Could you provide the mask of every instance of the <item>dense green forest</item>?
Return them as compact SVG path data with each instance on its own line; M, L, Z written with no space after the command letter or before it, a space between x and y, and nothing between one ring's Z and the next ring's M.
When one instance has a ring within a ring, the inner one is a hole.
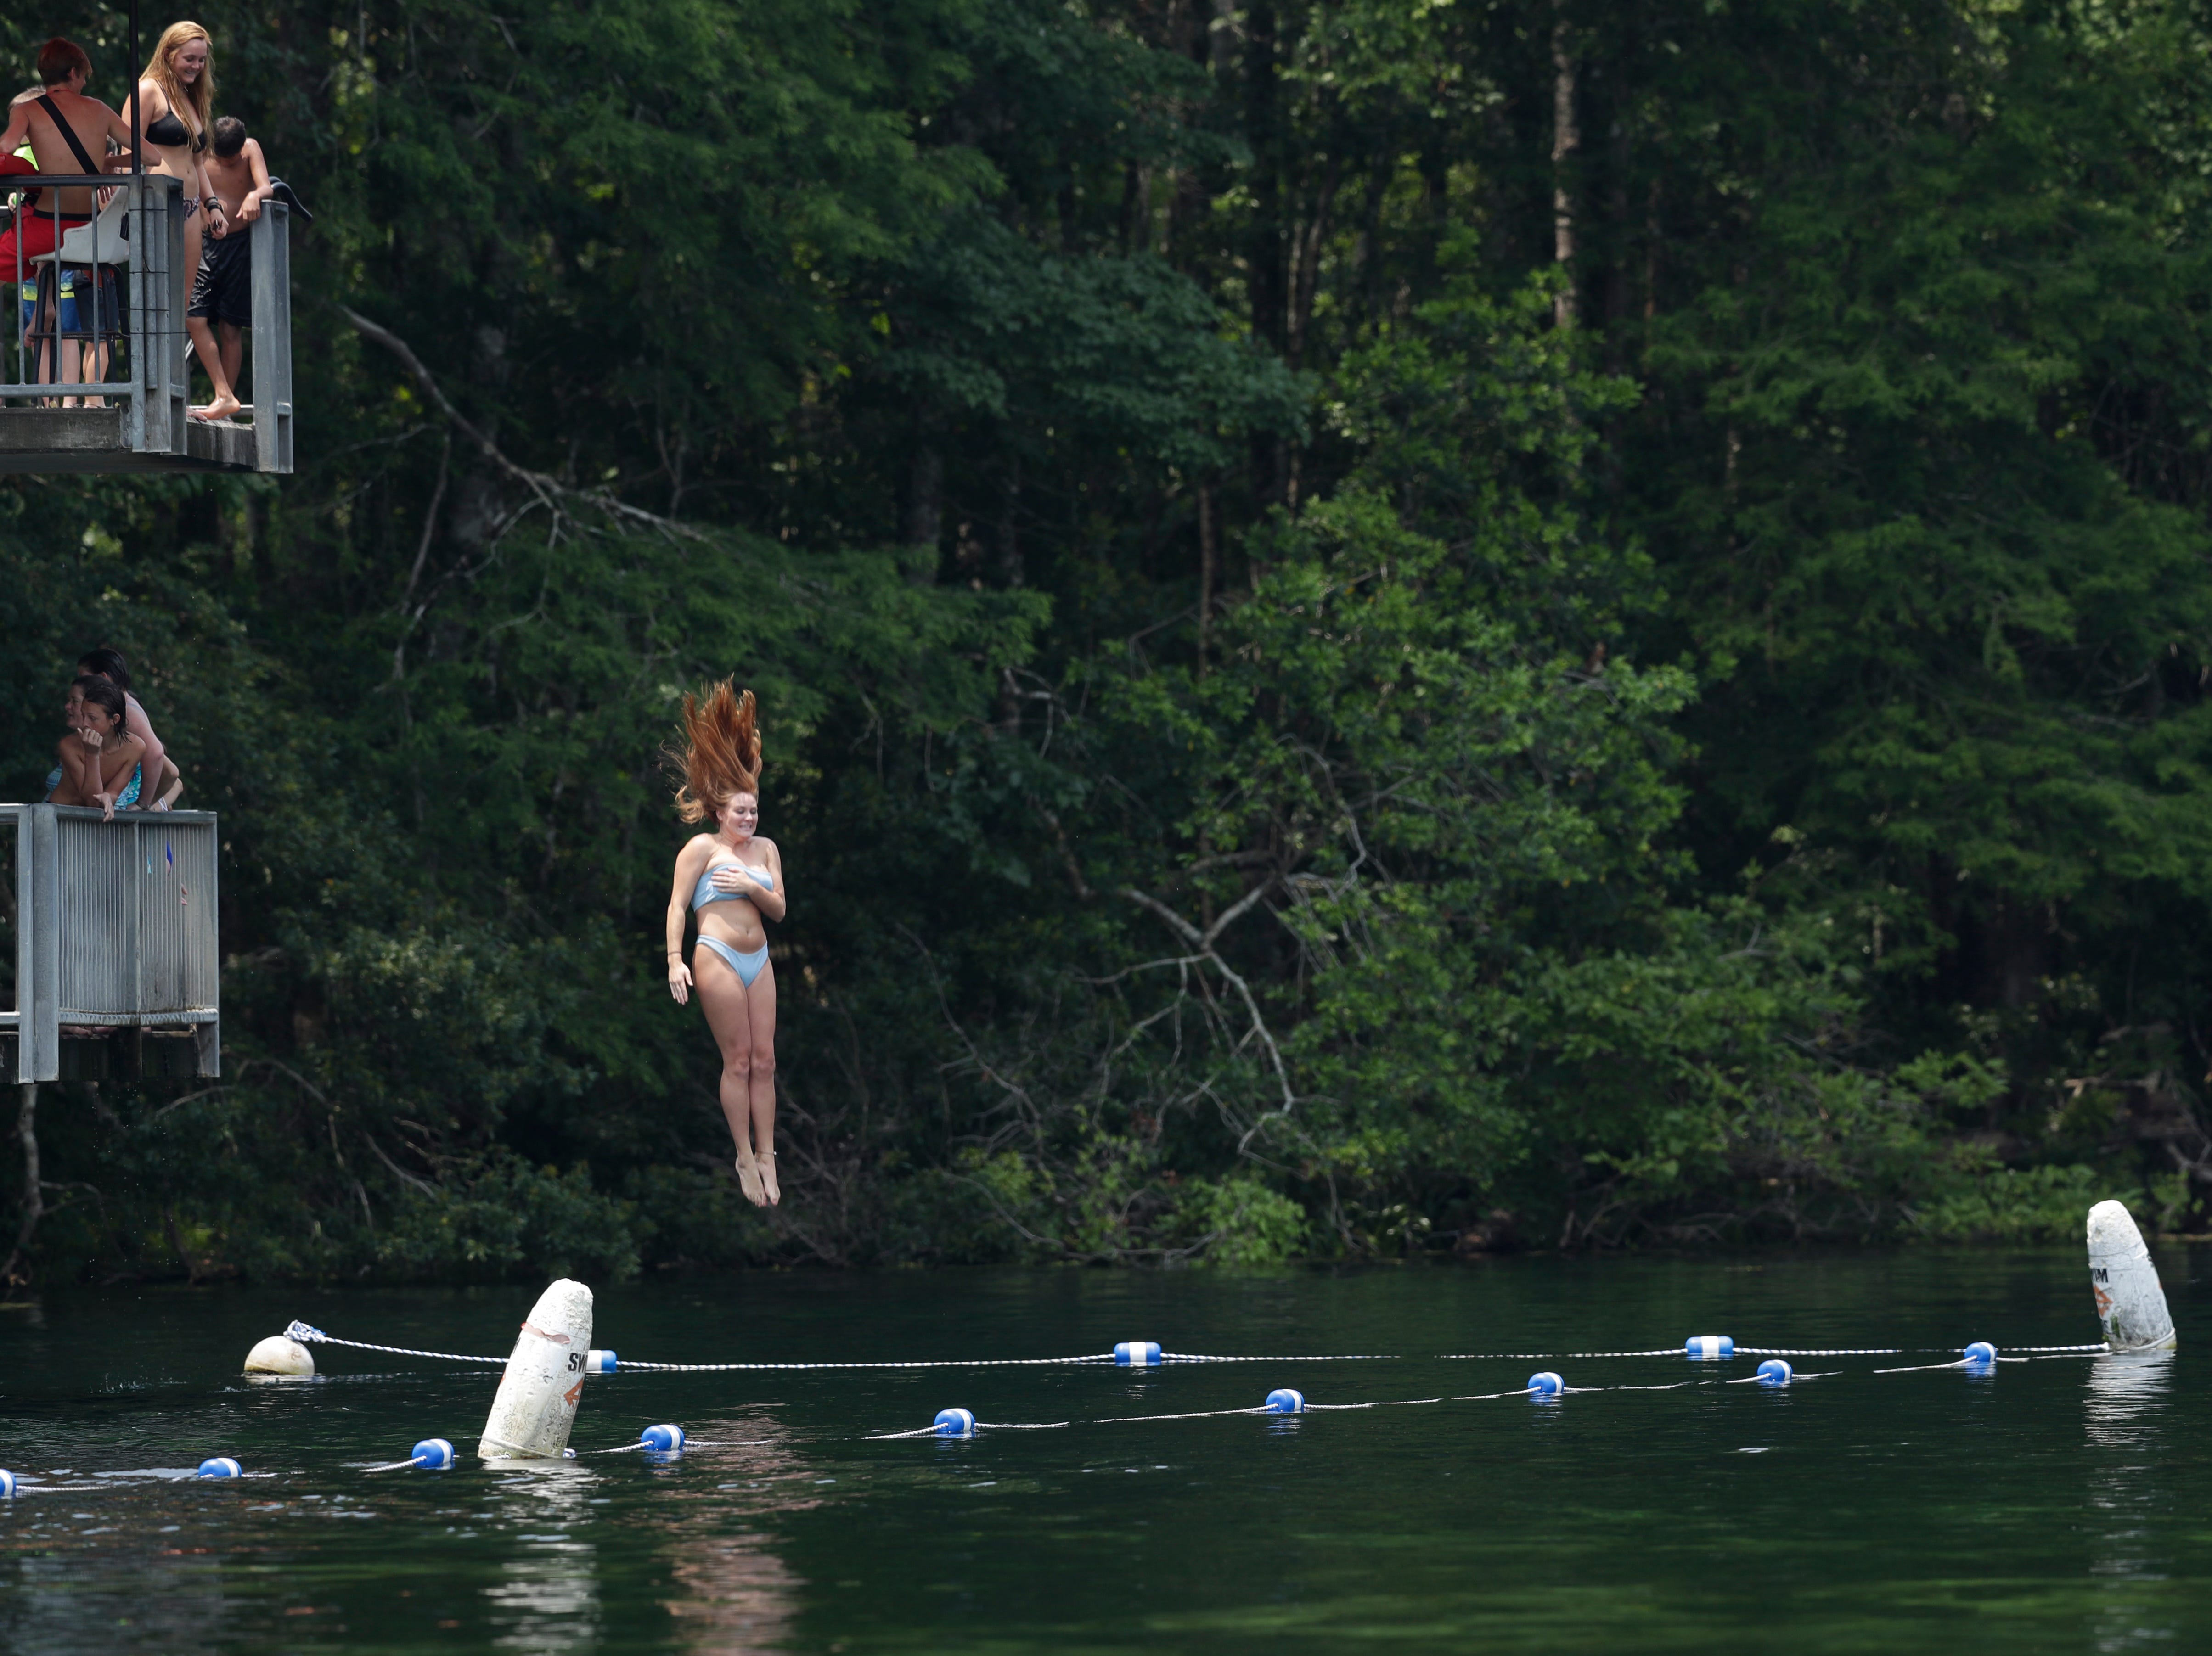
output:
M207 9L222 92L317 215L294 239L300 470L288 480L0 478L1 795L34 798L75 653L121 647L199 805L224 813L222 1083L50 1085L36 1115L49 1190L29 1268L52 1282L134 1274L392 1277L765 1263L1267 1259L1789 1239L2057 1235L2109 1193L2169 1231L2205 1224L2212 870L2211 11L2176 0L572 0L504 11L482 0ZM706 1031L663 987L659 926L680 829L662 756L682 690L729 674L758 691L792 916L776 932L785 1204L764 1214L738 1198ZM20 82L49 29L82 39L111 102L128 87L121 14L66 5L0 22Z

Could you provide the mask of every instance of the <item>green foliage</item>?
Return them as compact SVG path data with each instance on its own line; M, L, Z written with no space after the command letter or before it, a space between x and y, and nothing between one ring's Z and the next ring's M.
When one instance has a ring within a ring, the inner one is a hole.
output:
M294 240L301 471L290 480L10 476L0 489L0 760L21 797L46 769L66 664L90 642L123 648L197 804L224 813L225 1073L218 1085L77 1083L47 1095L42 1273L451 1277L760 1262L1194 1261L1784 1236L2056 1236L2107 1193L2167 1228L2202 1225L2212 1139L2203 1110L2212 849L2204 18L2178 5L1262 6L599 0L514 15L460 0L207 13L226 96L319 214ZM662 988L659 932L675 846L663 752L684 688L732 674L759 693L792 915L777 931L784 1206L764 1214L736 1195L705 1032ZM68 7L0 26L20 60L52 26L93 47L96 93L123 84L120 18ZM404 339L465 426L348 312Z
M636 1274L640 1263L632 1239L630 1204L595 1193L586 1168L533 1168L510 1155L498 1155L478 1166L448 1172L437 1187L410 1188L400 1197L388 1231L378 1239L377 1261L406 1276L483 1275L527 1265L534 1274L617 1280Z

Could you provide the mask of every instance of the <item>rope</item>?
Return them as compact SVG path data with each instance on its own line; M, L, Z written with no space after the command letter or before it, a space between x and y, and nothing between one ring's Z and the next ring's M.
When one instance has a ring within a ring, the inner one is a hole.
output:
M659 1453L678 1453L697 1448L725 1447L760 1447L776 1441L773 1440L717 1441L692 1439L686 1437L679 1451L660 1450L641 1441L584 1451L583 1454L596 1455L642 1452Z
M617 1372L706 1373L921 1370L1115 1365L1113 1354L1061 1357L854 1362L679 1363L623 1360ZM386 1354L503 1367L507 1358L405 1348L343 1339L295 1319L286 1328L287 1338L305 1344L323 1344ZM1507 1352L1443 1354L1431 1360L1448 1362L1517 1361L1557 1362L1684 1356L1681 1346L1564 1353ZM1396 1354L1342 1354L1255 1356L1162 1352L1159 1363L1273 1363L1287 1365L1341 1361L1399 1361ZM1906 1348L1762 1348L1738 1345L1732 1349L1736 1356L1802 1358L1905 1355ZM2101 1341L2085 1344L2019 1346L2003 1350L2037 1356L2104 1355L2111 1351L2110 1344ZM1936 1368L1962 1366L1960 1362L1918 1366ZM2001 1361L2027 1361L2028 1356L2003 1356ZM1891 1368L1875 1373L1914 1372L1910 1368Z
M1685 1356L1684 1348L1679 1345L1646 1350L1556 1353L1541 1352L1445 1354L1432 1360L1437 1361L1579 1361L1605 1359L1660 1357L1681 1358Z
M1165 1415L1105 1417L1084 1423L1127 1423L1153 1421L1167 1421L1222 1416L1257 1415L1273 1412L1264 1404L1257 1407L1200 1411Z
M1971 1360L1962 1358L1951 1362L1934 1364L1909 1366L1879 1369L1871 1372L1876 1374L1931 1371L1963 1368L1974 1366Z
M503 1357L472 1356L396 1347L352 1341L334 1337L301 1321L295 1320L286 1328L287 1338L301 1344L324 1344L392 1354L465 1362L504 1366L509 1359Z
M688 1363L666 1363L621 1359L618 1372L636 1371L672 1373L964 1368L1113 1364L1111 1353L1103 1356L1020 1359L995 1359L872 1362Z
M1161 1362L1236 1363L1267 1362L1281 1363L1299 1363L1340 1361L1401 1361L1395 1354L1339 1354L1294 1356L1251 1356L1170 1353L1163 1351Z

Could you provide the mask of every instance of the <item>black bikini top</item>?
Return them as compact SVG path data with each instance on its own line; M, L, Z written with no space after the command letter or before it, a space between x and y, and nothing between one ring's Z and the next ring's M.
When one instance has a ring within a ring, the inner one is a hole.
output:
M191 133L172 110L147 124L143 130L145 138L150 143L165 147L182 147L188 144L195 153L204 149L207 142L205 133Z

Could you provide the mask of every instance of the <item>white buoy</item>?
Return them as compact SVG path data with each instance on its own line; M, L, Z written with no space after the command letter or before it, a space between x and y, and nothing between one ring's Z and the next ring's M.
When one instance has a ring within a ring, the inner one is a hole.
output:
M316 1371L312 1355L305 1346L283 1335L265 1338L254 1345L245 1361L244 1374L289 1377L313 1377Z
M549 1285L522 1325L479 1441L478 1454L484 1458L560 1459L565 1453L586 1380L592 1322L592 1295L587 1285L562 1278Z
M2087 1218L2087 1246L2094 1295L2107 1343L2116 1353L2175 1349L2175 1330L2160 1280L2143 1240L2126 1206L2115 1199L2094 1204Z

